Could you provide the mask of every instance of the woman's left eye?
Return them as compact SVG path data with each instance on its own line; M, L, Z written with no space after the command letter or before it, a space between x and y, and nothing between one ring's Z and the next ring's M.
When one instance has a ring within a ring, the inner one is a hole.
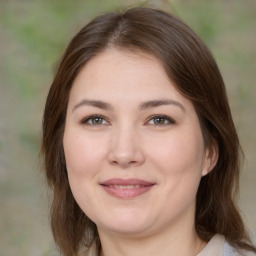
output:
M153 125L166 125L175 124L175 121L171 118L167 116L163 115L158 116L160 115L152 117L151 117L149 121L148 120L148 124Z

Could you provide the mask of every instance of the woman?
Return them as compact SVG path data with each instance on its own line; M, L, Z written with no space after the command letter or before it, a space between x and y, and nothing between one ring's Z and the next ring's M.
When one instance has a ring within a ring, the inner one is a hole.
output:
M106 14L96 18L83 28L73 39L65 52L48 95L44 114L42 152L44 156L46 177L53 190L53 198L51 216L52 231L56 242L64 256L73 255L108 255L252 255L256 249L251 243L234 200L239 179L240 145L232 119L222 78L213 57L205 45L191 29L177 18L161 11L148 8L134 8L121 13Z

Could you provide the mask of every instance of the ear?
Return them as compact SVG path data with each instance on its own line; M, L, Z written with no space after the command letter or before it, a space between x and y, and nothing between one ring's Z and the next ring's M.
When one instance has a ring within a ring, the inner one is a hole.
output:
M206 147L205 153L204 164L202 171L202 176L204 176L211 172L215 166L218 160L219 155L218 144L215 139L212 144L210 146Z

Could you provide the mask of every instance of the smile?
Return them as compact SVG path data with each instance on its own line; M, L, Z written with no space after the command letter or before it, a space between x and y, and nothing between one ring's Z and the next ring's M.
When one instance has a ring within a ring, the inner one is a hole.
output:
M123 199L130 199L134 198L151 190L155 184L155 183L148 182L143 180L135 179L112 179L104 182L100 184L105 191L112 196Z
M137 188L135 189L142 187L139 185L126 185L128 186L120 185L111 185L108 187L112 188L127 189L134 189Z

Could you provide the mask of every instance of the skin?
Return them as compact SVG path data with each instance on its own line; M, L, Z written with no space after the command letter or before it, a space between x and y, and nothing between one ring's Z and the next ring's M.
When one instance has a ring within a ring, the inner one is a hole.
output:
M167 77L159 61L150 55L138 52L134 53L118 49L109 49L90 60L80 72L73 83L69 99L63 143L70 185L73 194L80 207L91 220L96 223L102 244L102 255L108 256L123 255L196 255L206 244L198 238L194 228L195 198L201 177L210 172L216 161L216 154L212 154L205 146L198 118L192 103L178 92L172 83ZM126 198L119 198L106 192L101 183L112 178L130 179L135 178L150 182L154 184L148 191L137 196ZM163 99L171 102L153 106L144 102L154 101ZM105 109L105 105L88 102L88 100L101 101L108 104L109 108ZM103 117L91 119L90 115L100 115ZM158 115L164 115L168 118L163 117ZM144 103L144 108L140 107Z

